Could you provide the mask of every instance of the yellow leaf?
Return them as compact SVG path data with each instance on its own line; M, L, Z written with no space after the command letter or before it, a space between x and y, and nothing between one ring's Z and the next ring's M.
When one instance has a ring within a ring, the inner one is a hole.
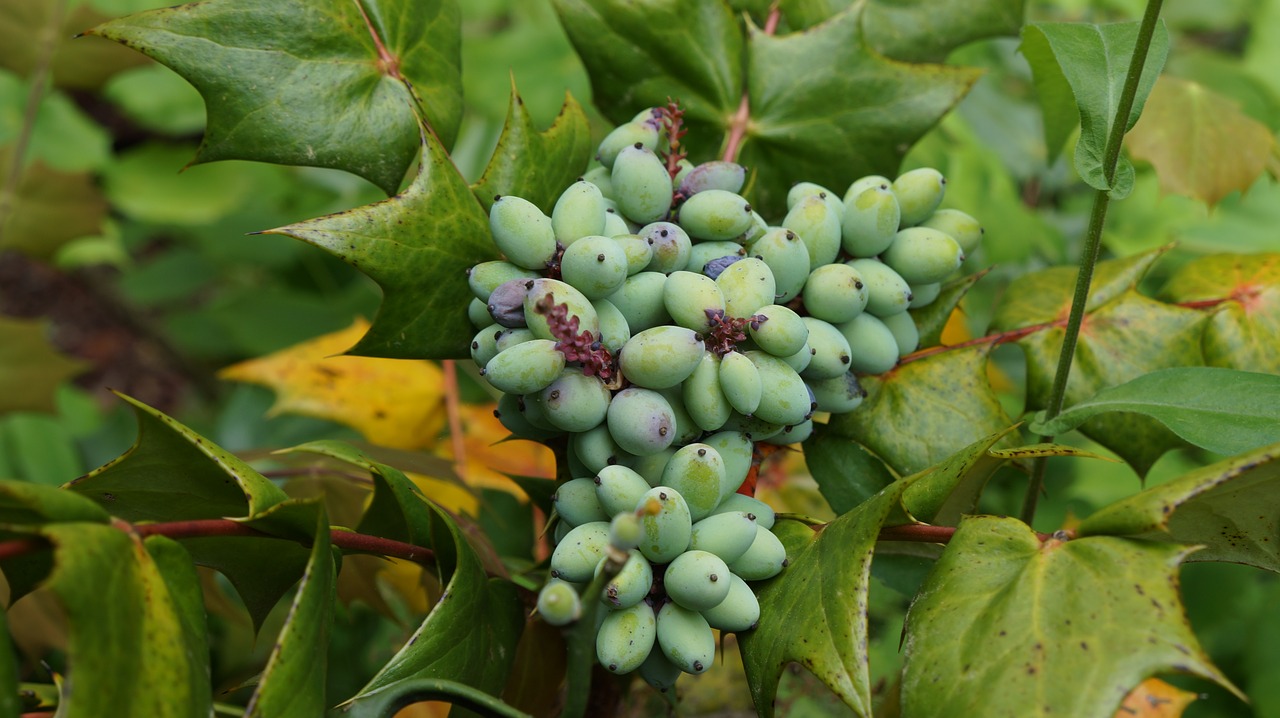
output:
M1180 718L1187 706L1198 698L1195 693L1184 691L1156 678L1149 678L1141 683L1127 696L1115 714L1115 718Z
M443 375L439 367L427 361L412 361L340 355L358 341L368 329L368 323L361 319L347 329L319 337L269 355L230 366L218 373L224 379L264 385L278 393L271 414L292 413L330 420L351 426L372 443L399 449L417 449L433 445L445 423Z
M507 476L516 475L551 478L555 477L555 461L553 452L542 444L523 440L503 441L511 433L494 417L495 404L461 405L460 416L463 432L463 448L465 460L462 470L464 482L475 488L492 488L509 491L519 496L524 495ZM454 459L452 442L441 442L437 452L442 457Z
M1243 113L1235 101L1195 82L1171 76L1161 76L1155 85L1147 101L1141 118L1125 140L1134 159L1146 160L1152 164L1163 189L1195 198L1212 205L1234 191L1243 191L1250 187L1263 171L1275 144L1274 137L1266 126Z

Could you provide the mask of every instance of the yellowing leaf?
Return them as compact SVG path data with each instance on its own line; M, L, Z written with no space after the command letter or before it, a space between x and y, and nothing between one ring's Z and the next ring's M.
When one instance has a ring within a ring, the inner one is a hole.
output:
M465 455L462 479L473 488L493 488L510 491L519 495L524 495L507 476L516 475L552 478L556 475L554 454L544 445L529 441L503 441L510 433L493 414L496 405L461 405L460 416L463 429L463 448ZM453 458L453 444L443 441L437 453L443 457Z
M1213 205L1232 192L1248 189L1263 171L1275 141L1267 127L1242 112L1235 101L1195 82L1163 75L1155 85L1142 116L1126 140L1132 157L1152 163L1163 189L1199 199Z
M1198 698L1195 693L1182 690L1156 678L1148 678L1138 685L1125 699L1115 714L1115 718L1180 718L1187 706Z
M423 361L394 361L375 358L339 355L353 346L368 329L367 321L358 320L351 327L304 342L284 350L225 368L218 374L223 379L259 384L273 389L278 395L272 413L295 413L339 422L357 429L371 442L392 448L417 449L433 444L445 422L442 372L436 365Z

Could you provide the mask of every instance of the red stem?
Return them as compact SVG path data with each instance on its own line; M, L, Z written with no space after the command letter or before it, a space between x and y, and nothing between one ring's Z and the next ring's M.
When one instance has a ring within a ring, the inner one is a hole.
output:
M392 53L388 49L382 41L371 21L364 7L363 0L356 0L355 4L361 15L378 53L380 67L390 77L397 79L403 79L400 72L398 58Z
M892 541L942 543L948 543L956 532L956 527L920 525L905 525L882 528L878 536L878 541ZM1074 533L1067 531L1059 535L1036 532L1037 536L1042 543L1056 538L1060 540L1074 538Z
M750 118L749 93L744 90L738 109L730 120L729 131L722 157L723 161L734 162L745 138ZM763 30L766 35L771 36L775 34L781 18L779 3L775 1L771 6Z

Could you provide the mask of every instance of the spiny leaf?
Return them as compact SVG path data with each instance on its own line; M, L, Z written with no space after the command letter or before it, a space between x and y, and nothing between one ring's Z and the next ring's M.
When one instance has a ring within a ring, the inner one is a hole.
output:
M380 716L388 692L396 694L420 679L440 679L460 682L490 694L497 694L505 683L524 621L523 610L514 585L507 580L487 578L479 558L458 527L448 516L432 505L424 502L434 515L434 521L449 533L456 566L440 600L406 644L357 694L344 704L351 716ZM449 551L449 546L436 543L437 557Z
M334 556L330 548L329 527L325 513L317 509L315 535L306 569L256 689L249 700L245 713L246 718L309 718L322 715L326 707L326 685L327 663L323 658L329 647L329 633L333 621L336 575Z
M564 105L554 123L545 131L538 131L524 102L517 92L513 77L510 105L502 133L482 178L471 188L487 212L497 195L515 195L536 204L544 213L550 213L562 190L582 174L593 151L589 126L585 113L571 94L566 93Z
M854 179L867 174L895 175L905 150L937 122L966 92L979 75L975 70L933 65L913 65L891 61L870 50L863 32L863 4L856 4L807 31L774 37L750 25L747 59L747 88L751 118L739 162L760 169L753 206L759 205L766 217L783 208L786 192L796 182L807 179L841 193Z
M20 174L16 187L0 186L0 196L9 194L8 212L0 215L0 250L13 249L32 257L45 258L53 256L62 245L71 240L99 233L107 213L108 205L92 176L88 173L58 171L38 159ZM0 151L0 167L8 167L13 150L6 148Z
M1276 141L1267 126L1243 113L1236 102L1198 83L1164 75L1154 86L1143 114L1126 141L1133 159L1151 162L1163 189L1202 200L1212 206L1232 192L1245 192L1262 173Z
M925 307L909 310L913 321L916 325L920 335L919 348L924 349L941 344L941 336L948 321L961 300L973 285L991 270L987 269L949 282L942 287L937 298Z
M58 712L68 718L85 718L108 715L123 718L152 718L159 716L206 718L211 714L208 650L198 577L189 557L177 543L160 536L143 541L111 525L67 523L46 525L39 532L55 545L55 568L46 585L59 597L71 627L68 677L75 689L65 692Z
M862 405L852 412L832 419L831 424L836 432L854 438L872 451L901 475L909 475L935 464L982 437L1001 431L1013 423L1005 414L986 377L986 367L990 346L979 345L960 349L947 350L904 363L882 375L864 377L861 381L868 394Z
M1007 518L981 516L964 518L909 612L905 635L906 664L902 684L903 714L917 717L969 715L1022 718L1067 715L1082 718L1109 718L1131 688L1157 671L1176 671L1208 678L1234 691L1229 681L1208 662L1186 620L1177 589L1176 568L1190 550L1184 547L1107 536L1042 543L1026 524Z
M917 0L873 0L867 4L864 23L871 46L879 53L898 60L941 63L952 50L972 41L996 36L1016 34L1023 23L1025 0L981 0L977 2L921 2Z
M1208 367L1186 367L1162 370L1142 375L1126 383L1104 389L1089 399L1067 409L1050 421L1045 421L1041 411L1030 429L1043 435L1057 435L1078 426L1092 417L1108 413L1135 413L1153 417L1188 442L1221 454L1236 454L1280 440L1280 376Z
M842 514L854 508L894 481L896 477L888 467L855 440L841 433L831 424L815 423L813 434L804 443L804 460L822 495L836 514Z
M194 162L239 159L343 169L365 177L390 195L398 189L418 150L419 130L414 107L425 113L434 131L448 146L456 135L461 118L460 15L455 0L278 0L266 3L208 0L172 8L149 11L108 22L88 32L125 44L165 64L192 83L206 100L208 116L206 134Z
M817 535L806 525L790 520L779 521L774 530L787 548L789 564L780 575L756 587L761 611L758 628L738 636L754 704L761 718L773 716L773 704L782 670L791 662L799 662L832 689L841 700L863 718L872 716L867 648L867 596L872 553L882 524L899 500L905 484L898 481L827 525Z
M1168 483L1150 488L1105 507L1082 521L1077 530L1081 536L1115 535L1203 545L1204 549L1191 555L1191 560L1236 562L1280 572L1280 516L1272 509L1280 482L1280 444L1273 444L1190 472Z
M738 106L742 91L743 36L733 13L723 0L658 0L639 4L627 0L553 0L567 35L590 72L594 104L613 122L622 124L644 108L665 105L669 97L680 101L690 132L688 144L708 153L716 146L726 117Z
M1274 374L1280 374L1280 318L1280 253L1261 253L1257 254L1220 254L1203 257L1187 263L1172 276L1158 297L1166 301L1204 305L1211 314L1205 330L1202 347L1207 365Z
M219 372L220 378L264 385L277 391L277 399L271 410L271 414L292 413L323 418L352 426L371 442L394 448L417 449L434 443L445 422L443 374L437 365L423 361L390 362L366 357L340 356L366 333L370 325L361 318L349 328L309 340L272 354L226 367Z
M1130 162L1121 156L1112 184L1108 184L1103 169L1105 149L1112 127L1117 120L1124 122L1126 131L1132 128L1142 111L1144 103L1162 68L1168 51L1168 33L1162 21L1156 28L1128 118L1117 118L1119 102L1138 36L1139 22L1100 25L1073 23L1036 23L1024 28L1021 50L1030 63L1045 119L1046 146L1051 160L1055 157L1078 122L1082 132L1075 151L1075 166L1082 179L1094 189L1109 190L1117 200L1128 194L1133 185L1134 169Z
M0 480L0 524L13 525L35 525L50 521L69 522L89 522L108 523L111 517L101 506L75 493L49 486L20 481Z
M389 200L267 231L291 236L322 248L364 272L384 289L383 303L369 330L348 353L369 356L418 359L464 357L474 331L465 312L470 293L465 272L475 264L498 257L490 238L487 217L439 141L421 128L422 160L417 177L405 191Z
M85 364L67 358L53 349L47 337L47 330L43 322L0 317L0 413L12 411L54 411L54 391L58 384L82 371Z

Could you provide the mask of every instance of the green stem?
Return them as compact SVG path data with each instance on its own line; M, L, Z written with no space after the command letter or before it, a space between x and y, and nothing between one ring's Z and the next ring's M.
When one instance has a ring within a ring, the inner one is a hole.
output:
M1109 190L1096 190L1078 273L1074 294L1052 389L1045 411L1047 420L1056 417L1062 410L1073 358L1089 294L1093 273L1100 253L1102 232L1110 199ZM1106 144L1103 163L1103 172L1108 186L1113 185L1128 118L1134 102L1163 0L1148 0L1115 117ZM1022 509L1022 520L1030 525L1035 514L1045 475L1046 457L1037 459ZM1039 440L1044 443L1053 437L1044 436Z
M26 154L51 70L52 61L58 42L66 7L66 0L58 0L54 4L46 25L41 29L38 39L39 55L30 78L30 86L21 126L0 190L0 245L2 245L4 229L10 213L16 205Z

